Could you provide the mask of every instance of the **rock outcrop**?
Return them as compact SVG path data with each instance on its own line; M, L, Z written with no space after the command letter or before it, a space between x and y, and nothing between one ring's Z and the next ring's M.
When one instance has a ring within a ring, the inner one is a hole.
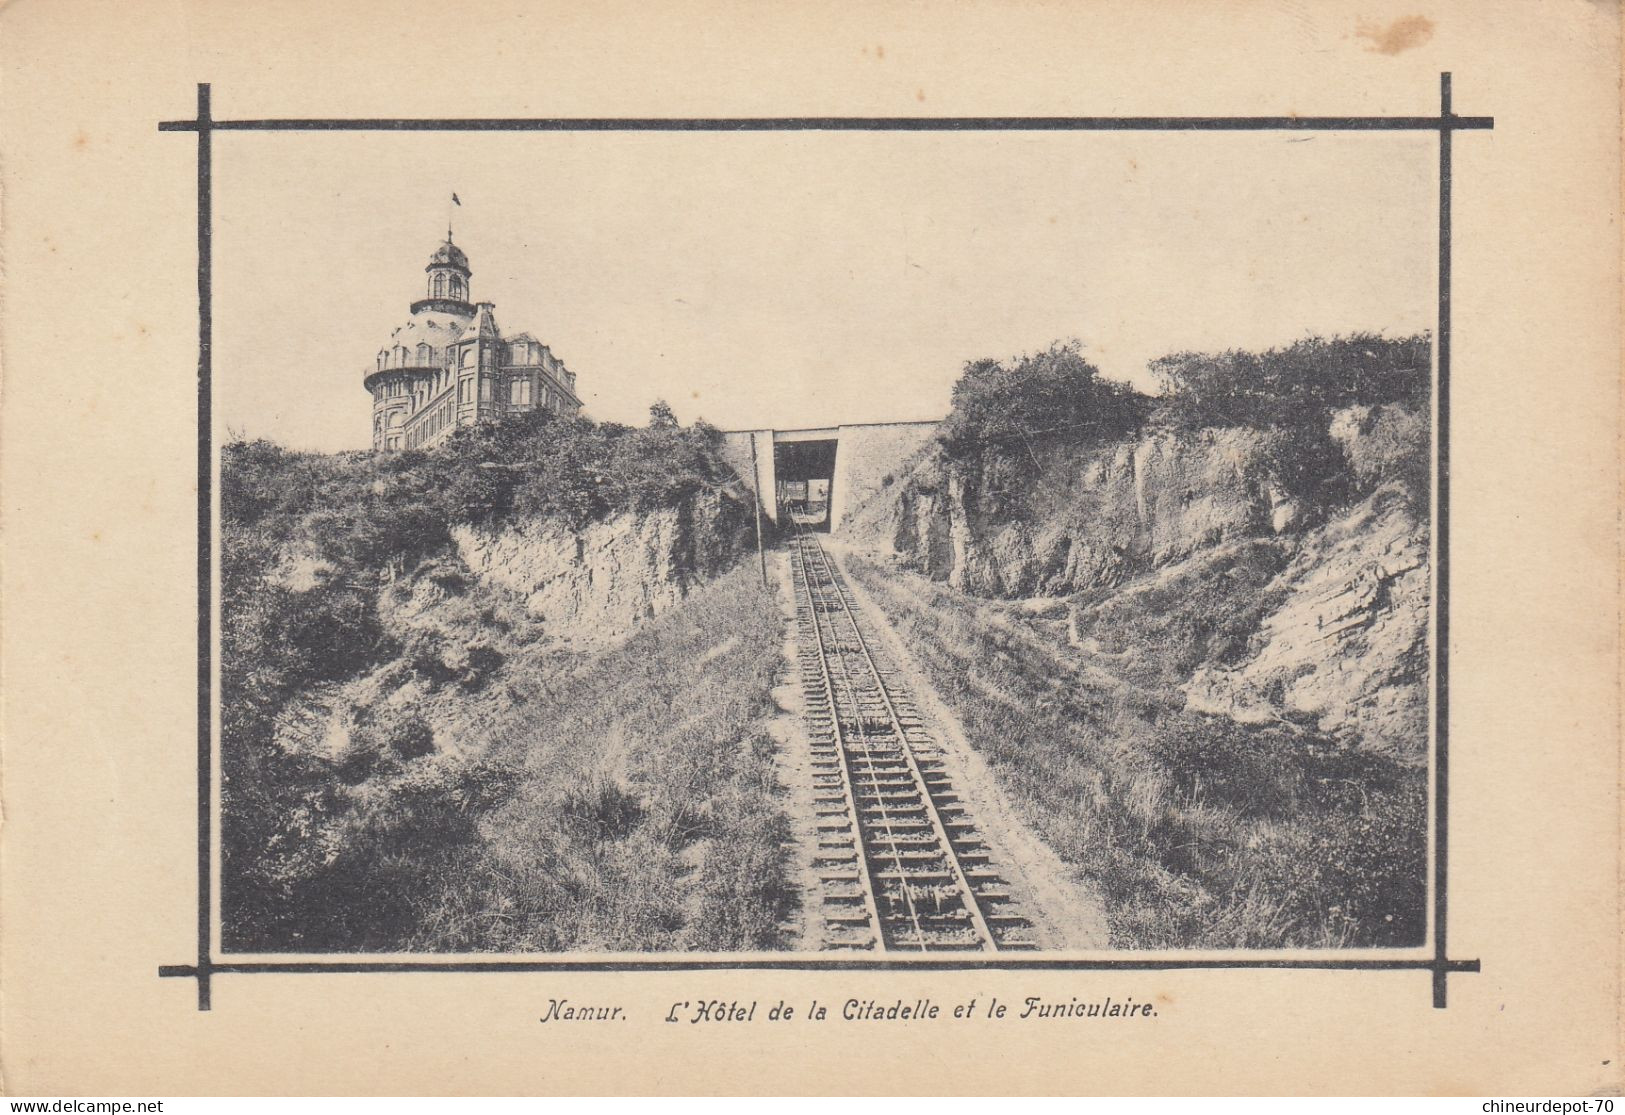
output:
M451 531L458 555L476 577L515 594L543 625L544 636L596 641L622 636L639 622L681 601L691 588L731 566L741 553L743 512L730 501L714 498L695 504L640 513L625 513L576 529L555 520L530 520L496 529L460 526Z
M1284 603L1264 618L1252 642L1257 649L1240 665L1198 668L1184 689L1188 709L1225 715L1244 722L1268 722L1284 718L1310 720L1319 730L1399 752L1414 752L1427 735L1428 642L1430 587L1427 533L1396 486L1385 486L1342 516L1304 536L1291 560L1266 593L1284 593Z
M1037 460L1037 474L1014 495L990 491L987 480L931 451L917 458L903 477L850 514L842 531L852 542L973 595L1010 598L1087 594L1098 605L1103 593L1122 592L1122 607L1134 608L1138 590L1176 581L1202 593L1206 566L1192 559L1245 539L1266 539L1288 556L1246 619L1261 615L1242 656L1198 664L1180 686L1188 708L1249 722L1288 720L1336 737L1415 755L1427 738L1428 625L1431 594L1428 524L1415 513L1410 492L1426 489L1426 419L1407 407L1351 407L1334 415L1327 434L1345 455L1346 471L1325 489L1343 494L1312 508L1287 495L1272 473L1267 434L1244 427L1160 432L1086 449L1052 449Z
M909 565L965 591L990 596L1059 595L1118 582L1223 540L1295 525L1297 513L1269 482L1261 461L1261 435L1252 430L1222 429L1183 435L1157 433L1135 441L1114 443L1072 458L1048 454L1042 474L1023 500L1040 513L1018 517L935 455L919 458L906 480L853 512L846 531L855 541L891 550Z
M742 553L744 516L737 499L714 493L673 508L622 514L576 529L556 519L529 519L494 527L455 526L451 533L454 548L379 585L374 604L378 624L397 654L347 682L317 688L289 702L275 729L282 749L337 759L375 746L378 736L396 750L427 745L440 752L460 753L469 730L467 697L498 677L506 661L535 649L590 649L626 636L638 623L680 603L691 590L730 568ZM294 550L276 569L281 582L305 592L320 583L306 554Z
M549 635L620 635L640 620L682 599L686 579L676 561L676 512L660 511L643 517L623 516L591 525L579 532L552 521L532 521L494 531L464 526L453 529L453 538L460 558L478 577L501 586L521 597L530 612L543 621Z

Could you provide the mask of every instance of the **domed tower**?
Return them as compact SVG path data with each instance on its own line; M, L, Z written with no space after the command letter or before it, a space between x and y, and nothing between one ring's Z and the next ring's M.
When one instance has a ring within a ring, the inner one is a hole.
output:
M452 242L450 228L444 241L434 250L426 267L426 295L411 303L409 319L392 331L364 376L364 386L372 398L372 444L376 450L429 450L444 443L457 429L539 410L566 416L582 412L574 375L546 344L527 332L506 337L496 323L493 304L472 301L468 256Z
M449 227L447 238L434 252L427 266L426 297L412 304L412 313L425 309L435 309L453 313L472 314L473 308L469 300L469 282L471 275L466 254L453 243Z
M373 448L378 449L415 449L438 443L461 421L456 394L456 368L452 348L475 317L476 307L468 301L470 272L466 254L452 242L449 229L447 238L433 253L426 268L426 296L410 304L411 317L392 332L387 343L379 349L363 383L373 398Z

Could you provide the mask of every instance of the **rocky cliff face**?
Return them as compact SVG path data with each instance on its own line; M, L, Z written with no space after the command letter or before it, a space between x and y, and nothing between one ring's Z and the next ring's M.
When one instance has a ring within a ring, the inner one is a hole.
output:
M1040 478L1023 498L1038 514L1014 516L996 499L935 456L922 457L904 482L852 513L846 531L854 540L893 551L909 565L971 593L998 596L1062 595L1085 588L1116 584L1137 573L1230 538L1290 528L1298 511L1268 479L1260 458L1261 435L1251 430L1225 429L1178 436L1168 432L1110 445L1073 457L1049 455Z
M286 703L275 733L282 749L342 761L348 754L378 749L380 739L396 750L422 748L422 753L463 754L479 736L469 697L502 675L505 664L522 657L591 648L626 636L638 623L680 603L690 591L730 568L744 550L743 512L737 500L714 494L675 508L620 514L577 530L556 520L530 519L493 528L461 526L452 528L453 549L379 586L374 607L377 621L396 655L346 683L318 687ZM279 565L278 577L301 592L319 586L323 570L295 553Z
M706 581L737 555L733 551L703 556L695 554L690 515L686 510L664 509L640 515L623 514L577 531L554 521L530 521L496 530L463 526L452 531L458 554L475 576L518 595L549 636L592 639L619 637L643 620L681 601L692 585Z
M1190 609L1227 631L1250 626L1242 654L1227 649L1221 660L1198 662L1179 683L1186 707L1251 723L1283 720L1402 753L1418 754L1426 738L1429 603L1428 530L1400 482L1381 483L1350 505L1308 508L1289 498L1271 474L1263 433L1240 428L1158 433L1083 451L1054 452L1040 461L1039 475L1016 498L992 496L983 481L930 452L916 460L906 476L850 515L843 532L857 544L971 594L994 597L1075 596L1097 612L1105 600L1129 616L1140 602L1194 594ZM1375 416L1368 407L1337 414L1329 433L1343 447L1355 475L1419 421L1400 407ZM1226 565L1202 560L1246 539L1280 554L1273 579L1243 607L1217 571Z
M1428 634L1431 592L1427 532L1395 485L1382 488L1346 513L1301 537L1288 564L1265 593L1282 601L1262 621L1241 664L1198 667L1185 687L1186 707L1257 724L1287 718L1308 720L1325 733L1354 738L1402 753L1414 752L1427 735Z
M691 589L732 566L744 550L745 510L735 498L714 494L671 508L620 514L578 529L555 520L529 520L494 528L458 526L451 532L458 556L478 580L515 595L542 625L544 637L596 641L621 637L637 624L682 600Z

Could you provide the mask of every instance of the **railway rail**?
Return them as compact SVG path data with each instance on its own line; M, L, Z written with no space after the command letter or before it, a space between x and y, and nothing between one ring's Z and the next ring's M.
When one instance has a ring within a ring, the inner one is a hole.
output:
M799 672L806 698L817 821L817 868L822 890L823 948L883 951L987 951L1037 948L1034 925L1015 905L1004 875L956 786L950 757L933 736L893 663L887 660L835 562L813 534L800 529L790 545L799 637Z

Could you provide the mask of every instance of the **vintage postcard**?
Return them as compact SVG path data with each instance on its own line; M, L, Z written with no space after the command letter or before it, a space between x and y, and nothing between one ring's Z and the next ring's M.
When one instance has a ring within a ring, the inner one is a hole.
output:
M1620 1088L1618 784L1619 7L1576 0L1382 10L1343 4L589 5L178 5L17 2L4 10L4 666L3 1085L10 1094L761 1092L1611 1094Z

